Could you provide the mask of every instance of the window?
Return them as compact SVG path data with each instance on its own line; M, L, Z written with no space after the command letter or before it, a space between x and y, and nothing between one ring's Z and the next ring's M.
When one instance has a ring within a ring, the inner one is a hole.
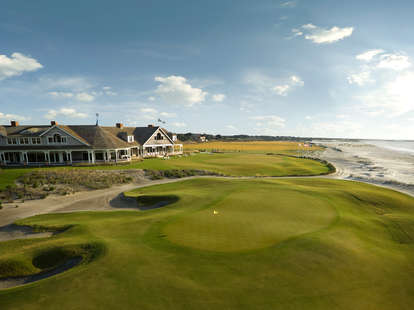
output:
M67 142L67 138L58 134L54 134L56 135L50 136L48 138L48 143L55 144L66 144Z
M7 140L8 144L14 144L14 145L18 144L18 142L17 138L8 138Z
M34 137L36 138L32 138L32 144L41 144L41 138L39 137Z
M128 143L134 142L134 136L130 135L129 134L127 141L128 139Z
M24 137L20 138L20 144L29 144L29 138L27 137Z
M156 138L155 136L155 140L163 140L163 135L162 137L161 133L157 133Z

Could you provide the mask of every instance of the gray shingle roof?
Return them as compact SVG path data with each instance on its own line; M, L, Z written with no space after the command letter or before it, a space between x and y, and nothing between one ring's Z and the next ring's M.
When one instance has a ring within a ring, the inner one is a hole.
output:
M116 127L105 127L93 125L57 125L57 127L65 131L85 144L84 148L105 149L127 148L133 146L143 145L160 127L156 126L152 127L124 127L120 128ZM9 126L0 126L0 135L6 136L23 137L36 137L41 135L52 127L51 125L41 125ZM14 145L12 149L37 148L42 148L42 146L32 146ZM133 135L135 141L131 143L126 142L127 135ZM12 146L4 146L0 148L9 148ZM59 146L59 148L66 148L66 146ZM50 144L47 148L53 148Z
M155 127L124 127L120 128L116 127L102 127L109 131L116 136L119 137L121 136L123 132L125 132L129 135L133 135L135 139L135 141L142 145L152 136L159 127L157 126L153 126Z

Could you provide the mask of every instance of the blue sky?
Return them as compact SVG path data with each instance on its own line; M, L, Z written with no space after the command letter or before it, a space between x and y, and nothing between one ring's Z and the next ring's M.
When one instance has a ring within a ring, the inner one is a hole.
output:
M176 132L202 132L226 134L253 134L396 139L413 139L414 125L414 40L412 36L414 3L407 1L260 0L178 1L14 1L3 1L0 13L0 122L6 124L13 118L24 124L42 124L54 120L67 124L94 124L96 112L100 114L100 123L108 126L120 121L128 125L157 124L158 117L166 122L165 127Z

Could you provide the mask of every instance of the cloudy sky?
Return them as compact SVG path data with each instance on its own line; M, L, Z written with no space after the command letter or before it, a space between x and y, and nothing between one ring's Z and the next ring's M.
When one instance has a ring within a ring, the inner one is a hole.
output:
M68 124L95 124L95 113L99 113L101 124L109 125L120 122L130 125L157 124L158 119L165 121L165 127L176 132L202 132L228 134L253 134L396 139L414 139L414 39L412 34L414 5L412 1L353 0L343 1L321 0L282 0L136 1L47 1L43 0L33 1L2 1L0 13L0 123L7 124L12 118L24 124L42 124L54 120Z

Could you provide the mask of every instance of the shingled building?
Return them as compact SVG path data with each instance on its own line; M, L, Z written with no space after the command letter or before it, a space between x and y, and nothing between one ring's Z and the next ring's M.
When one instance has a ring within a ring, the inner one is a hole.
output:
M20 125L15 121L11 121L11 125L0 126L0 164L5 166L10 165L70 165L76 163L87 163L91 164L98 163L128 161L135 158L157 157L182 154L182 144L177 144L176 136L169 133L161 127L149 125L145 127L125 127L120 122L113 127L94 125L61 125L54 121L47 125Z

